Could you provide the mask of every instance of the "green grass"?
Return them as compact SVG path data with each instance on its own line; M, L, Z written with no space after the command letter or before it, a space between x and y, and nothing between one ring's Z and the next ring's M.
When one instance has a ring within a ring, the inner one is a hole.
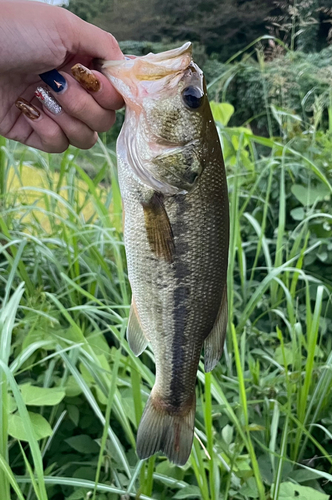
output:
M316 499L327 499L332 492L332 408L331 404L332 376L331 336L332 238L331 181L316 159L330 147L330 133L319 128L313 133L303 121L299 132L288 115L280 114L279 119L288 121L289 138L257 137L246 128L228 128L228 118L218 124L227 163L231 220L230 259L228 280L229 326L225 354L213 373L205 374L201 362L198 374L195 437L191 458L185 468L174 467L161 455L142 462L135 455L135 437L142 411L154 381L154 356L150 350L136 359L124 338L130 298L121 228L121 204L113 153L101 140L90 154L71 149L59 157L43 154L0 139L0 299L0 499L53 500L137 498L150 499L289 499L295 487ZM27 184L25 165L34 165L46 171L43 185ZM35 387L43 388L48 404L33 405ZM111 179L112 188L99 186L105 175ZM98 164L97 174L88 176L82 165L90 171Z

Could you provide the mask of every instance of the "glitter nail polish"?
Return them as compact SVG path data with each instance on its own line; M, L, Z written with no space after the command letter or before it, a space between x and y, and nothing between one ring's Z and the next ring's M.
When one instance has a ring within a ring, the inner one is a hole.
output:
M52 114L57 115L62 112L62 107L46 88L41 86L38 86L35 92L35 95L39 101L43 104L47 110L49 110Z
M42 80L55 92L58 93L62 91L67 87L67 83L65 79L56 69L43 73L39 75Z
M20 97L16 100L15 104L18 109L28 118L32 120L37 120L40 116L40 111L34 106L22 97Z
M78 63L71 68L72 75L80 84L83 88L91 92L97 92L101 86L99 81L92 71L91 71L80 63Z

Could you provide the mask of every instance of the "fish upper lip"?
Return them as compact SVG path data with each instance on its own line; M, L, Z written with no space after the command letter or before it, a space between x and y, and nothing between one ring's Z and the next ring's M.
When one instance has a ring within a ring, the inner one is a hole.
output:
M182 71L189 65L192 60L192 46L191 42L187 42L181 46L168 51L155 54L154 53L150 53L144 56L136 57L138 56L124 56L124 58L119 60L113 60L105 61L98 60L98 65L102 73L113 73L113 71L131 70L131 68L136 67L136 64L142 65L146 64L150 69L154 67L157 73L163 70L162 76L167 76L168 72L170 74ZM179 65L173 62L179 58ZM145 75L144 71L141 75ZM150 76L154 76L152 73Z
M192 46L191 42L186 42L180 47L156 54L153 54L153 58L155 62L160 62L178 57L187 52L193 53L192 52Z
M158 63L176 58L188 52L192 53L192 46L191 42L186 42L180 47L156 54L150 53L144 56L139 57L132 55L124 55L124 58L119 60L113 60L105 61L98 59L94 60L100 65L101 65L101 69L105 69L108 67L116 67L128 63L128 61L137 59L151 59L151 62Z

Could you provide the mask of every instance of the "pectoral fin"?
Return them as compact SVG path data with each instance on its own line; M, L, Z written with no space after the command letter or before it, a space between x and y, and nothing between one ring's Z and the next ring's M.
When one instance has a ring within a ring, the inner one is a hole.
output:
M210 333L204 342L204 364L205 372L209 372L212 371L220 359L222 353L226 334L228 317L227 287L225 286L221 303L215 323Z
M151 250L158 258L162 258L168 262L172 262L174 257L175 248L172 228L168 216L163 203L163 195L155 192L154 194L149 202L143 204L144 213L147 236Z
M132 304L130 310L127 329L127 338L129 345L135 356L139 356L145 349L149 341L146 337L142 329L138 316L136 306L134 299L132 299Z

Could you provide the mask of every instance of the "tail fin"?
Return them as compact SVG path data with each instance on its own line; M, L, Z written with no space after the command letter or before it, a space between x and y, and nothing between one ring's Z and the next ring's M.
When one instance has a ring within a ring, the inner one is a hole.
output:
M191 452L194 433L194 426L196 402L195 394L193 394L192 403L186 414L178 415L173 415L154 404L153 394L151 394L148 400L138 429L137 438L137 453L140 459L144 459L149 457L158 451L162 451L170 461L180 466L184 465L187 461Z

